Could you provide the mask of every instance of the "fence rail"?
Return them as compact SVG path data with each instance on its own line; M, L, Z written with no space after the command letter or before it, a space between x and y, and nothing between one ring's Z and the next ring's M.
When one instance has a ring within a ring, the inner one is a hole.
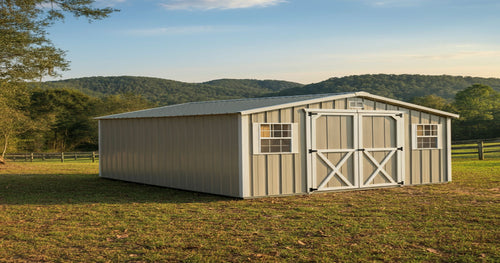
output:
M61 152L59 153L11 153L5 154L4 159L9 160L15 162L19 161L22 162L32 162L38 159L43 161L48 160L59 160L62 162L69 159L74 160L89 160L94 162L100 158L98 152Z
M452 142L452 156L477 154L479 160L485 160L485 154L500 153L500 138L496 138L494 139L480 139L472 140L456 141ZM475 150L473 151L463 151L465 150Z

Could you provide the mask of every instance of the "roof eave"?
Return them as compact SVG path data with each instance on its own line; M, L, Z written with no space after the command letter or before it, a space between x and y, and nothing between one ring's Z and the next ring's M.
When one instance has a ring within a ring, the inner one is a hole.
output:
M244 115L256 113L267 111L270 111L283 108L287 108L306 104L312 104L322 102L326 100L339 99L354 97L356 96L356 93L352 92L353 93L346 93L334 95L327 95L324 97L317 98L287 103L270 106L267 106L238 112Z
M457 114L452 113L435 109L415 104L401 101L384 97L376 95L371 94L366 92L356 92L356 96L371 99L376 101L387 102L395 105L402 106L406 108L418 110L431 113L437 115L454 118L459 118L459 115Z

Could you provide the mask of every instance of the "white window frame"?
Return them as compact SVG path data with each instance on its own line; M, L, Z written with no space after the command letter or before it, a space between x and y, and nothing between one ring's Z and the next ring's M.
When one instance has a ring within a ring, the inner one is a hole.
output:
M440 124L423 123L420 123L416 124L412 124L412 149L415 150L425 150L442 149L442 136L443 138L442 129L442 125ZM419 135L417 134L417 130L419 125L429 125L436 126L437 134L438 135ZM436 138L437 140L437 145L434 149L434 147L430 148L419 148L418 145L418 138L426 138L424 137L431 138Z
M272 122L268 123L253 123L253 154L290 154L298 153L298 123L283 123ZM261 137L261 132L260 128L262 124L266 125L281 124L289 124L291 128L291 137L274 137L276 139L291 139L291 152L261 152L261 143L262 139L273 139L273 137L265 137Z
M360 98L350 98L352 99L348 99L348 108L351 109L364 109L364 103L362 99Z

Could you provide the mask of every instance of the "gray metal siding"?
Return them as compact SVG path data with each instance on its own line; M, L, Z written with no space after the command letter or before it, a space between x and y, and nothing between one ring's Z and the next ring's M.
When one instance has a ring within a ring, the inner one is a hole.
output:
M101 130L101 176L108 178L202 192L231 196L239 196L238 141L238 115L215 115L208 116L156 118L100 120Z

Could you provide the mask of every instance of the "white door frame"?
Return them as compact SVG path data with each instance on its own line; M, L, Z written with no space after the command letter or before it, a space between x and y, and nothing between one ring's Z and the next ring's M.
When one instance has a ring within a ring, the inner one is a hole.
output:
M404 184L404 178L403 174L404 168L404 129L403 112L398 111L354 110L311 109L304 109L306 118L306 152L307 189L308 193L315 191L326 191L333 190L400 185ZM319 117L328 115L341 116L353 116L353 149L316 149L316 139L314 135L316 131L316 121ZM365 116L382 116L395 118L396 124L396 148L372 148L362 149L360 148L363 144L361 133L362 129L362 118ZM344 163L351 155L353 156L354 168L354 184L349 183L339 170ZM317 156L332 170L318 186L316 170ZM363 156L365 156L377 167L373 173L365 180L361 182L363 167ZM395 181L386 172L382 167L392 158L397 158L396 166L397 180ZM344 182L347 186L326 188L324 187L331 178L335 175ZM332 164L322 153L346 153L337 164ZM370 185L371 181L380 173L390 182L385 184ZM374 159L370 152L375 152L378 151L387 151L389 152L380 163Z

